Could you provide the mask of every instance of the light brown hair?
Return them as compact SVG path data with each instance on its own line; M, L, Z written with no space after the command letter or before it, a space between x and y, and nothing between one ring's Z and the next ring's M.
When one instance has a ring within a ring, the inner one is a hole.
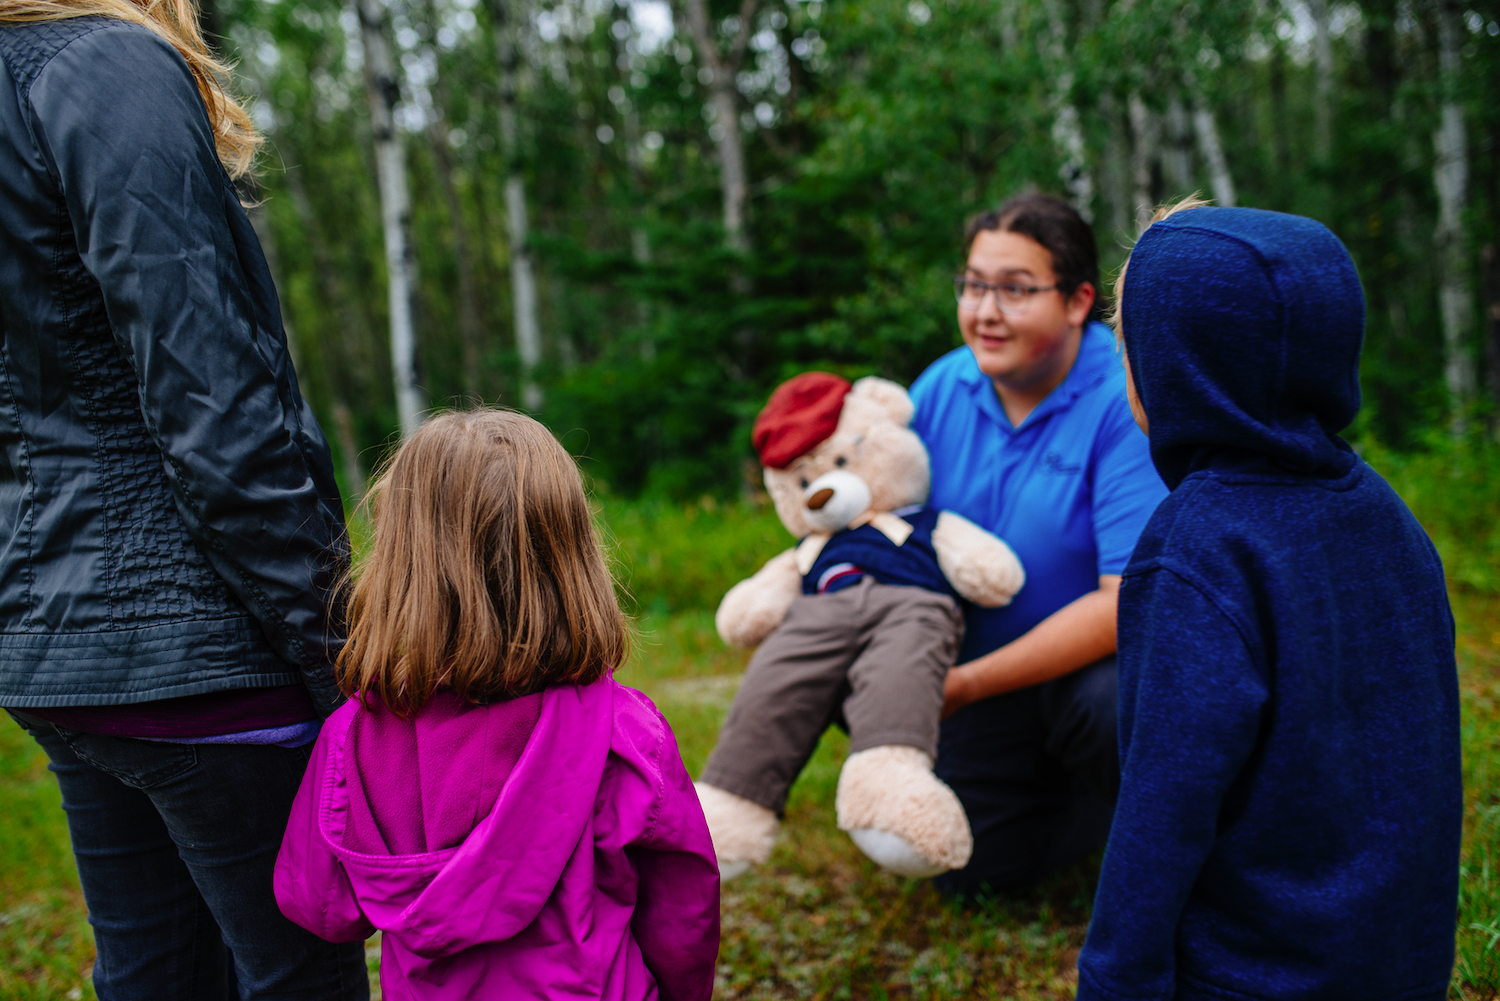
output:
M199 24L199 6L192 0L20 0L0 0L0 22L27 23L69 19L86 16L106 16L141 25L167 41L183 57L197 84L214 134L217 155L231 177L237 179L249 173L262 139L246 111L230 92L231 78L229 67L216 57L203 38Z
M555 685L592 683L625 659L629 635L598 540L575 461L539 422L510 411L475 410L443 414L430 420L397 450L373 488L374 534L371 547L356 568L350 589L349 638L336 663L343 692L372 694L403 716L419 712L441 686L475 705L532 693Z

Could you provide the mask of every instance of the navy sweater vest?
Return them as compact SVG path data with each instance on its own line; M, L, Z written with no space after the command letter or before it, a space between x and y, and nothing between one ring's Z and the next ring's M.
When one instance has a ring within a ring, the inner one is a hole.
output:
M867 574L881 584L918 587L957 597L941 569L932 542L932 534L940 512L928 507L912 507L893 512L913 526L913 532L902 545L897 546L879 530L869 524L835 533L825 545L811 569L803 578L802 588L805 595L834 592L855 584Z

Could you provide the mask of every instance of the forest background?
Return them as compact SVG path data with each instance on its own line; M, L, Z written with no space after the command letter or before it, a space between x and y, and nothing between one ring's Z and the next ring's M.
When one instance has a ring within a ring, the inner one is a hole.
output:
M527 408L555 429L604 492L683 499L754 492L748 424L776 382L809 367L908 381L958 341L951 288L966 219L1015 192L1035 188L1070 198L1096 227L1106 268L1118 264L1149 207L1198 190L1220 202L1309 214L1333 228L1357 260L1369 304L1363 382L1367 402L1352 436L1407 451L1430 445L1433 429L1477 433L1491 427L1500 397L1500 4L1447 0L684 0L217 0L204 11L270 140L258 180L256 219L277 277L304 390L333 442L346 488L354 496L395 431L427 409L477 400Z
M908 381L958 343L951 287L966 218L1031 187L1070 198L1096 227L1108 281L1150 207L1198 190L1219 202L1305 213L1328 224L1355 256L1368 300L1363 410L1348 436L1414 509L1446 563L1458 626L1466 806L1452 999L1500 999L1500 198L1500 0L210 0L202 13L269 140L249 200L279 288L303 391L329 435L351 507L387 448L427 410L479 401L531 410L583 461L640 643L623 676L661 705L695 774L711 748L746 661L715 638L711 613L722 593L790 541L758 494L748 426L776 382L811 367ZM830 730L793 792L785 834L768 866L726 887L719 998L1070 998L1098 858L1021 897L952 908L923 884L877 872L835 828L830 804L846 739ZM10 726L0 742L0 999L89 999L93 951L54 780L36 746Z

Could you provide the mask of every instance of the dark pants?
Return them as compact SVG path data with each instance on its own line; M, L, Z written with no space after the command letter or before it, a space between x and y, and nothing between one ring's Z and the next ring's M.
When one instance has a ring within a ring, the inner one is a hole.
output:
M1119 784L1115 658L1110 657L1053 681L967 705L943 723L935 772L954 790L965 808L974 836L974 852L968 867L936 877L933 884L945 895L971 894L986 888L1001 892L1017 891L1102 847L1107 838Z
M98 955L92 977L100 1000L203 1001L233 998L368 999L369 989L362 944L328 944L286 919L274 903L272 870L311 747L170 744L76 732L11 712L45 750L58 779Z
M882 585L867 577L855 585L833 593L798 598L753 657L701 780L783 814L788 792L830 724L842 725L850 735L849 754L885 745L913 746L931 755L936 753L945 675L955 662L964 624L956 602L949 596L915 587Z

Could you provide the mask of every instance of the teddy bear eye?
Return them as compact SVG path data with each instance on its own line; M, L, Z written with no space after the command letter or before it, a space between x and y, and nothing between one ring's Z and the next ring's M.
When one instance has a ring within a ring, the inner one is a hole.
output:
M836 459L835 464L837 467L841 468L847 465L848 460L845 457L841 456Z
M800 479L800 484L801 488L805 489L809 486L809 482L805 477Z

